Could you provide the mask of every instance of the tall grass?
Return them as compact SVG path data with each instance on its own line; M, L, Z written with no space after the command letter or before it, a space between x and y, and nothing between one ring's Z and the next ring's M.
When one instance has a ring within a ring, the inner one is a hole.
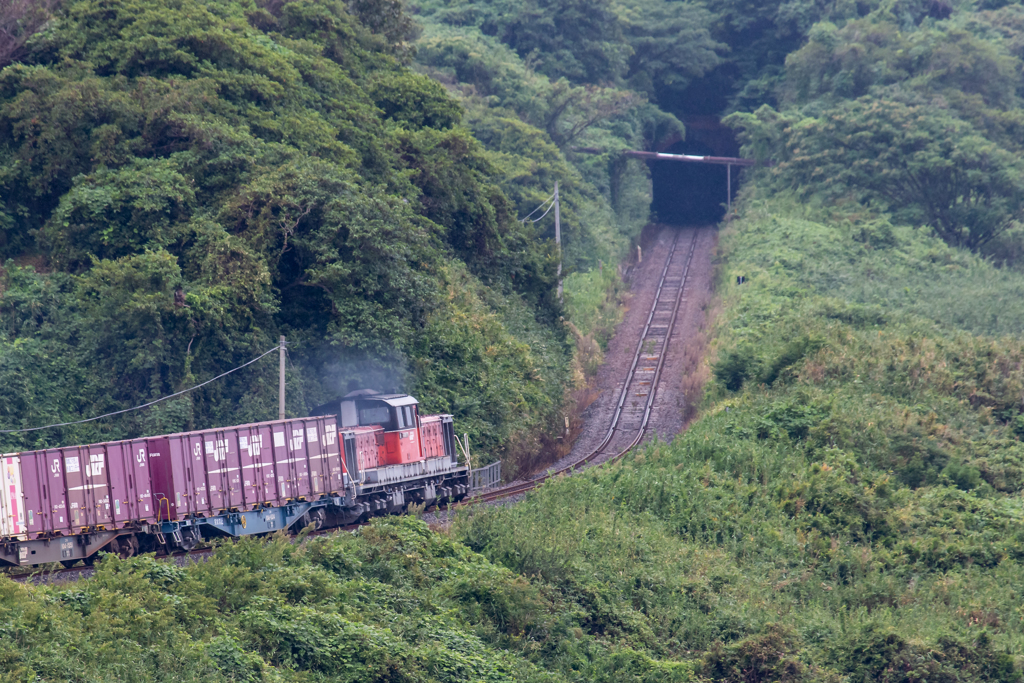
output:
M871 216L839 226L784 202L748 202L741 218L723 236L717 312L706 339L712 364L700 415L685 434L668 443L654 442L611 465L547 483L517 505L462 511L444 534L409 518L382 520L358 532L300 543L246 541L223 548L207 563L183 569L147 558L103 561L95 579L66 587L28 588L0 579L0 668L5 680L444 681L799 681L1020 681L1024 646L1020 583L1024 549L1024 413L1024 343L938 322L933 300L890 297L884 305L865 301L850 288L823 285L805 272L806 254L840 253L843 233L879 227ZM893 246L848 252L848 272L862 272ZM932 292L954 292L962 274L955 268L934 268ZM980 284L1003 273L982 262L970 261ZM910 232L908 251L930 247L927 236Z
M492 560L556 589L587 612L591 631L630 642L660 658L690 662L698 675L725 680L1019 680L1024 647L1024 626L1017 594L1024 543L1020 492L1024 489L1024 344L998 335L1024 325L1024 300L1006 300L1024 284L1021 276L948 248L921 231L890 226L883 217L850 215L748 197L741 217L722 237L717 320L710 343L714 374L699 418L672 444L656 443L603 470L547 484L523 503L506 509L473 511L455 523L453 535Z

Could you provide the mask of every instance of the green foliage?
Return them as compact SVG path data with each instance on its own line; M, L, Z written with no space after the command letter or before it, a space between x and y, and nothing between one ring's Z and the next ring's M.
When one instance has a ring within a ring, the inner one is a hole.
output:
M384 41L385 45L405 63L411 58L412 48L411 43L418 33L418 27L405 10L405 4L400 0L347 0L347 6L350 12L359 19L360 23ZM272 4L272 0L266 4Z
M627 91L591 85L572 85L566 80L553 81L532 71L512 50L473 27L455 28L429 23L417 44L419 62L442 81L455 81L467 112L466 123L484 147L494 168L500 173L502 190L514 202L518 216L527 216L551 194L555 180L559 182L562 201L562 250L568 269L591 270L599 260L616 261L646 222L649 202L646 166L618 161L617 151L644 144L642 136L655 127L653 110L641 106L638 96ZM602 147L600 155L577 155L572 152L575 145ZM544 237L553 237L553 219L549 216L538 227ZM667 124L663 136L674 132Z
M670 101L678 97L688 84L719 65L727 46L713 40L709 29L714 16L698 3L660 0L579 0L572 2L533 2L527 4L488 0L462 0L456 3L440 3L433 0L419 0L415 5L430 24L455 27L458 35L470 36L478 32L511 50L534 70L556 82L564 78L571 83L596 85L623 84L654 99ZM464 68L459 78L464 82L477 82ZM475 55L476 59L487 60L486 55Z
M1015 581L1021 559L1019 492L1024 484L1020 443L1024 348L1015 337L993 337L1024 318L1024 310L974 287L1019 287L1020 276L950 247L927 232L905 228L854 204L811 206L781 194L766 200L761 180L742 199L740 216L722 236L719 287L723 308L716 325L714 374L700 419L670 444L654 443L601 470L548 483L517 506L473 512L455 522L455 536L483 555L519 573L539 577L584 609L592 632L619 639L662 659L687 661L696 675L717 680L1020 680L1024 640Z
M781 182L794 188L823 188L836 194L860 190L868 197L883 200L899 221L928 224L948 245L977 250L1012 227L1024 214L1024 185L1018 156L1002 148L969 123L934 105L921 105L864 97L823 111L819 117L800 120L786 119L765 108L751 115L733 115L731 124L743 127L754 148L761 151L777 140L776 156L780 162L769 172ZM772 126L786 126L782 132L765 130Z
M464 109L440 84L405 68L416 32L398 2L133 1L78 0L66 3L54 20L28 43L22 61L0 71L0 222L6 334L1 345L4 426L33 426L115 410L176 391L250 359L284 333L290 340L289 407L297 414L356 385L437 392L433 410L457 409L445 396L467 396L463 378L442 380L427 371L447 330L437 321L467 315L464 343L510 357L464 356L465 379L498 372L484 408L466 426L478 447L497 455L506 440L540 428L561 400L571 358L554 293L556 261L550 238L519 223L492 156L461 123ZM262 419L273 416L272 367L259 365L193 395L114 422L8 439L5 448L102 439ZM543 371L522 371L517 348L544 339ZM579 245L579 260L602 257L615 237L607 232ZM473 303L445 299L453 277L462 278Z
M69 679L87 681L111 680L300 681L561 681L567 679L529 661L534 657L520 627L508 619L516 610L529 609L528 619L562 631L572 624L572 616L559 616L557 603L521 579L427 530L424 524L408 519L389 520L357 536L341 534L295 546L286 538L221 546L212 560L182 568L146 556L123 561L109 555L98 565L95 577L69 587L33 588L0 579L0 608L5 626L0 638L3 679L13 681ZM541 643L557 634L534 631L527 640ZM591 648L599 653L603 648L591 641Z
M446 129L455 125L462 119L462 110L448 96L443 87L437 82L414 73L404 72L386 72L372 79L369 92L376 105L383 110L387 118L415 129L421 128Z
M755 376L756 355L753 349L749 347L742 347L724 352L714 366L714 375L729 391L738 391L747 380Z
M726 647L720 646L712 649L707 656L702 673L715 680L730 681L770 680L775 681L804 681L804 665L792 655L799 649L799 642L792 630L773 624L766 624L764 635L758 634Z
M711 13L699 5L686 2L670 2L666 0L621 0L613 5L632 53L624 76L631 87L648 94L654 100L672 102L692 82L718 66L722 61L720 54L727 50L726 46L713 40L708 29L711 22Z
M778 163L756 173L722 242L713 371L701 418L670 444L654 442L605 468L548 483L516 505L463 512L443 534L409 518L380 520L356 533L291 543L282 538L223 545L209 562L182 568L148 558L104 559L95 578L67 588L0 585L0 670L11 680L744 681L1020 681L1024 644L1019 588L1024 461L1023 278L958 247L1013 250L1021 203L1019 91L1024 25L1019 6L1004 3L737 1L417 2L422 35L395 2L77 1L27 44L24 61L0 72L0 247L5 257L0 304L0 416L27 425L116 408L176 389L254 355L284 331L291 338L290 405L308 406L357 382L412 388L428 411L451 411L485 463L550 419L572 381L570 332L576 339L576 367L594 362L618 317L616 262L646 221L647 171L617 154L683 134L681 123L645 100L683 109L692 78L727 90L749 154ZM271 413L272 373L257 369L113 428L98 425L9 442L18 447L262 418ZM557 179L562 196L563 253L552 249L550 224L518 221L545 200ZM552 297L559 255L565 266L565 307Z
M195 206L195 193L178 169L166 159L137 159L128 167L115 170L101 168L91 176L77 176L71 189L61 197L60 203L41 232L41 239L46 242L55 265L73 272L89 267L91 255L101 259L113 259L141 252L146 248L164 248L181 239L187 232L187 221Z
M646 165L620 156L620 150L647 147L684 131L680 121L644 101L644 95L613 85L620 78L607 73L582 73L580 63L601 71L590 50L628 54L631 50L615 21L632 26L645 50L634 66L635 75L647 69L665 81L675 69L693 75L716 59L701 23L707 17L692 6L663 3L653 10L647 3L626 8L601 2L575 5L542 4L526 9L493 3L443 4L417 1L414 5L424 23L423 34L416 44L419 67L455 90L466 111L465 123L482 146L482 152L516 216L531 216L522 229L502 234L502 258L494 258L493 214L479 206L480 196L467 193L452 183L447 158L435 159L437 146L470 148L471 142L433 135L407 136L403 155L415 169L414 182L424 191L421 200L428 217L450 227L452 242L466 244L474 254L460 254L480 279L506 278L517 283L522 297L552 312L556 307L543 303L552 293L536 276L553 264L517 256L531 253L525 244L554 236L553 216L534 210L547 202L556 181L560 187L561 257L565 278L566 308L559 312L576 338L575 386L596 369L617 317L619 277L609 266L620 260L647 222L651 196ZM613 23L595 29L592 23L579 24L572 16L584 10L599 12L586 22L616 13ZM639 35L646 27L669 17L673 23L650 45ZM553 43L530 22L553 24L574 21ZM682 70L683 63L698 54L702 62ZM524 56L524 40L540 41ZM684 34L670 35L684 24L691 19Z
M900 223L927 224L949 244L991 254L1005 261L1017 256L1023 199L1018 162L1024 121L1021 117L1021 8L978 11L969 5L909 2L866 6L854 13L837 5L830 10L807 14L798 34L807 39L785 57L785 67L769 79L772 99L780 103L778 110L752 100L743 106L754 113L735 113L725 120L741 131L745 153L779 162L768 172L779 185L835 198L882 202Z
M517 52L521 58L531 57L541 73L553 78L566 77L574 81L595 83L613 78L625 69L629 51L622 37L622 30L609 3L603 0L575 0L557 3L537 0L525 4L504 1L482 2L467 0L459 3L423 4L430 11L447 24L478 26L484 34L494 37Z
M786 58L788 99L803 103L818 98L858 98L884 86L899 84L903 90L948 94L955 100L975 96L988 107L1007 108L1015 105L1021 60L1008 52L1003 42L979 36L982 27L974 26L972 31L959 26L964 20L903 33L895 16L877 12L868 17L848 22L841 29L830 23L817 24L808 31L808 43Z

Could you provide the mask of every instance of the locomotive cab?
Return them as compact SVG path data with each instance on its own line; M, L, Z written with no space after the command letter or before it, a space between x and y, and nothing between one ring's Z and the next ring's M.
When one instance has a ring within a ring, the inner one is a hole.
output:
M397 465L420 461L424 459L419 430L418 401L409 395L401 394L380 394L368 389L352 392L339 401L321 406L314 410L314 414L338 414L342 429L357 427L379 427L383 429L383 444L380 449L379 462L383 465Z

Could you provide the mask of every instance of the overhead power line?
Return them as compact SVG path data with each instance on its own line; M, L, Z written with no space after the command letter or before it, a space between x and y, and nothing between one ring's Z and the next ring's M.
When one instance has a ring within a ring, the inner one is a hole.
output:
M529 214L520 221L524 223L528 221L535 223L542 219L551 209L555 197L554 193L547 198L536 208ZM544 208L547 205L547 211L540 217L535 220L531 220L531 217L540 210Z
M524 224L528 219L532 223L536 223L543 219L552 209L556 206L557 202L553 201L547 209L541 216L536 219L530 219L529 217L523 220Z
M214 377L202 383L189 388L135 407L124 409L85 419L30 428L18 429L0 430L0 434L9 434L31 432L50 428L76 425L147 408L167 400L183 395L200 388L248 366L273 353L279 351L281 345L276 345L256 358Z

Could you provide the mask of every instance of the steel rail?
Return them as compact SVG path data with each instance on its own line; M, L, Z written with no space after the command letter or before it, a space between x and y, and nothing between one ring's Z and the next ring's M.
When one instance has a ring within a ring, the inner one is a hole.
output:
M523 493L535 488L548 479L577 470L597 457L608 445L617 431L622 409L649 333L665 284L681 233L677 233L665 263L651 309L638 343L630 369L626 376L609 429L601 443L586 456L557 470L545 474L535 479L519 483L474 496L462 502L460 506L492 501ZM675 327L699 233L695 228L673 303L671 315L666 331L665 339L651 385L642 419L636 435L628 446L611 457L606 462L616 461L640 443L646 432L671 338Z

